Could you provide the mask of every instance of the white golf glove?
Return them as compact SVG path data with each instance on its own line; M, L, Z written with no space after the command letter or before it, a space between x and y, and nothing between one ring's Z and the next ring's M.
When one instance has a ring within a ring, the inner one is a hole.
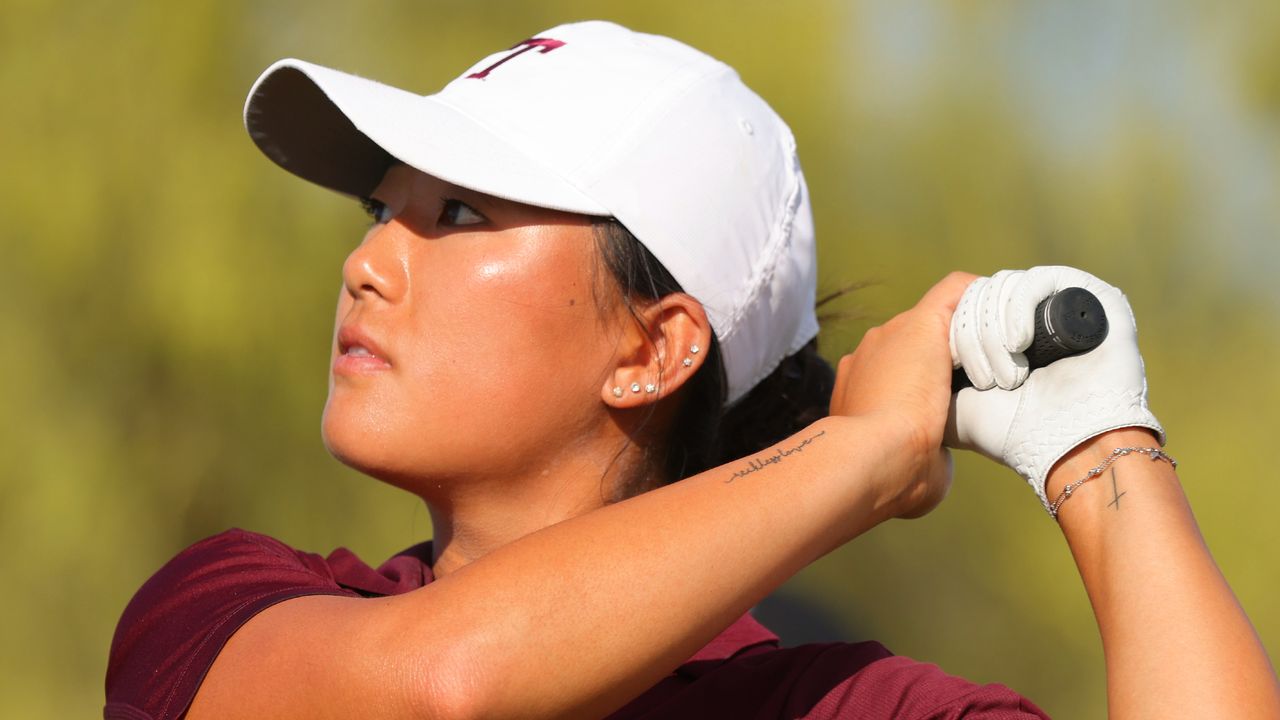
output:
M973 282L963 295L952 320L950 342L954 366L963 367L974 387L961 390L953 399L945 443L951 447L974 450L1011 468L1027 480L1048 509L1045 491L1046 476L1056 461L1085 440L1113 429L1136 426L1153 429L1164 445L1164 430L1148 408L1144 365L1138 350L1134 316L1123 293L1088 273L1069 267L1049 266L1020 271L1005 270ZM1059 360L1030 374L1024 352L1032 343L1037 304L1053 293L1071 287L1081 287L1093 293L1102 304L1110 329L1102 344L1087 353Z

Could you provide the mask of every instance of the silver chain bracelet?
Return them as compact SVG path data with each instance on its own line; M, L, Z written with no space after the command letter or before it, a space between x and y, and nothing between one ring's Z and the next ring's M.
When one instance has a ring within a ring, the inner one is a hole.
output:
M1118 459L1133 453L1148 455L1152 461L1167 460L1176 470L1178 462L1159 448L1147 447L1121 447L1113 450L1101 463L1089 470L1085 477L1065 486L1054 501L1048 508L1049 513L1056 521L1058 517L1058 510L1065 501L1070 498L1073 492L1085 483L1099 476Z

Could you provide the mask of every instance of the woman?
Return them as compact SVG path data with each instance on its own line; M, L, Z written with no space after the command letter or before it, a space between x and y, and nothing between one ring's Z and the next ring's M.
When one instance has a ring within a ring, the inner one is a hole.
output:
M324 559L256 534L230 530L185 550L147 582L123 615L111 653L107 718L404 717L1043 717L1034 705L999 686L976 686L868 643L776 648L776 638L743 613L800 568L886 519L924 515L943 499L951 479L947 444L975 449L1018 469L1061 523L1095 607L1105 646L1112 716L1280 717L1280 694L1264 650L1201 542L1146 401L1142 367L1124 295L1089 275L1062 267L945 278L908 311L869 333L832 379L815 354L813 234L804 182L787 126L725 66L684 45L603 22L560 26L484 59L435 96L425 98L296 60L270 67L250 93L245 120L255 141L276 163L313 182L364 200L374 224L344 265L323 431L327 448L344 463L422 497L430 509L435 537L373 569L341 550ZM1098 349L1027 375L1024 358L1037 301L1071 284L1094 290L1112 318L1112 332ZM953 356L980 389L949 394Z

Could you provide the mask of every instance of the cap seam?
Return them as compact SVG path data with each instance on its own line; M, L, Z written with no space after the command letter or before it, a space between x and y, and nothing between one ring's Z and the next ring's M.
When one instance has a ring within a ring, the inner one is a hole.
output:
M792 243L795 218L801 203L801 184L798 178L798 158L796 154L794 137L787 131L786 138L791 170L788 174L792 182L781 217L775 224L771 239L754 271L748 291L736 305L726 322L727 329L722 341L727 347L730 339L736 335L747 308L753 304L762 289L773 276L784 249ZM777 362L750 382L744 390L752 387L776 367Z
M745 311L746 307L755 299L764 285L774 274L779 258L783 256L782 250L791 244L795 217L800 205L801 184L798 180L798 159L796 155L794 138L787 132L787 147L790 164L788 176L793 183L783 207L784 211L780 219L775 224L771 239L756 268L755 277L747 294L731 316L730 324L733 328L737 328L737 321Z
M737 70L717 59L710 57L712 64L706 71L697 73L690 77L684 87L670 93L670 100L664 104L664 109L659 113L647 113L647 122L631 122L625 134L619 136L631 141L645 129L653 127L676 112L684 97L709 81L725 75L737 76ZM610 154L593 157L574 167L575 173L586 168L605 166L622 151L622 147L633 147L633 142L620 142L612 143L614 149ZM720 314L725 331L723 335L717 334L722 343L730 337L737 320L742 315L745 303L732 303L726 313ZM679 252L683 262L688 264L694 260L688 253L683 242L673 242L665 248L668 252ZM761 258L768 263L768 256L776 242L767 244ZM783 123L784 131L792 146L792 156L794 159L794 140ZM593 187L600 179L591 173ZM753 275L759 273L761 265L757 265L753 270ZM748 300L758 292L758 288L747 295ZM794 205L796 197L788 198L788 204ZM698 297L699 301L706 303L707 298ZM592 193L582 190L589 197L594 197ZM627 220L619 218L625 226ZM796 182L793 191L800 186ZM637 238L644 244L644 238ZM771 237L776 235L776 227ZM644 97L651 97L653 92Z

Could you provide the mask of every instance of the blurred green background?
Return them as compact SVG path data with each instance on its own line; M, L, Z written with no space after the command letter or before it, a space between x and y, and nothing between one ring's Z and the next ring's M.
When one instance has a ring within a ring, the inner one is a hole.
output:
M680 38L731 63L794 126L812 190L827 287L855 279L876 281L851 301L867 318L826 332L823 347L834 358L953 267L979 272L1048 263L1079 265L1126 289L1138 315L1154 410L1164 422L1207 541L1274 657L1280 652L1280 526L1274 438L1280 395L1280 3L1172 0L1023 2L666 0L626 3L543 0L536 2L60 2L7 0L0 12L0 241L8 294L0 319L0 436L4 452L0 532L10 589L1 596L0 702L10 718L92 717L100 712L105 657L116 619L135 589L163 562L192 541L232 526L259 530L315 552L345 544L373 563L431 534L427 514L413 498L349 471L327 456L318 434L339 265L367 223L358 206L289 177L258 154L241 127L240 108L253 78L279 56L299 56L428 93L483 56L564 20L601 17ZM844 638L869 638L972 679L1010 684L1060 718L1104 716L1102 653L1088 604L1060 534L1014 474L974 457L961 457L951 499L926 519L885 525L804 571L779 593L833 620Z

